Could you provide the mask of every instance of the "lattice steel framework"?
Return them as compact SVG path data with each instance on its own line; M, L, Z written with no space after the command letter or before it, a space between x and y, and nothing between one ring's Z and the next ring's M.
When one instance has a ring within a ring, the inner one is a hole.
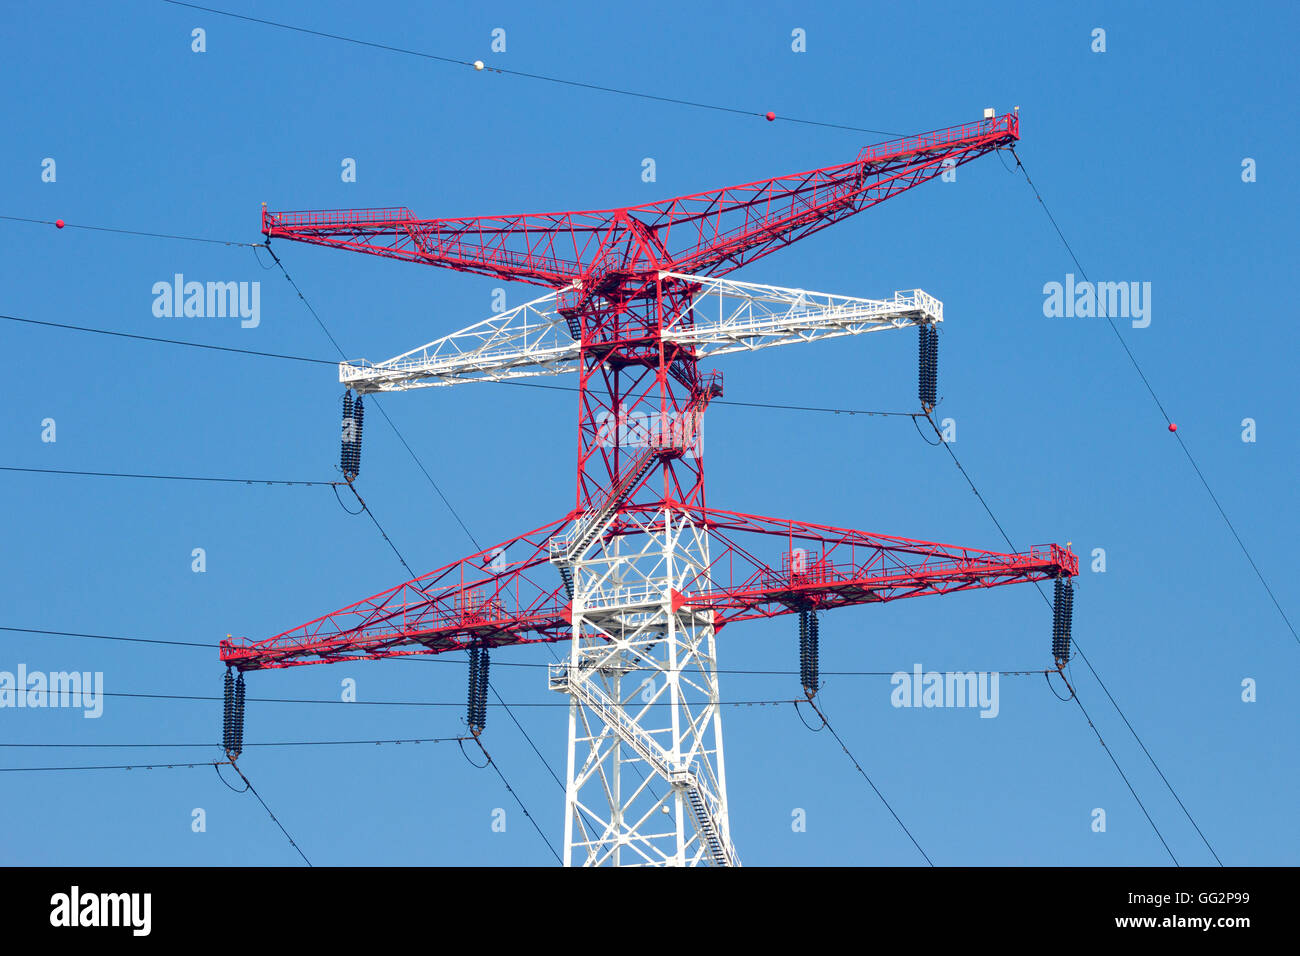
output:
M1019 118L1014 113L870 147L850 163L649 204L602 211L421 220L405 208L262 213L264 234L541 285L550 293L385 362L345 361L339 379L359 394L573 373L579 385L579 446L574 507L558 520L267 640L223 640L220 658L241 671L569 640L567 660L551 668L549 685L570 698L565 827L565 864L737 864L728 815L715 638L726 623L1076 575L1077 557L1055 544L1007 554L712 509L704 495L702 423L709 401L723 393L721 375L698 367L702 358L943 321L942 303L919 289L876 301L723 279L741 266L1019 138Z

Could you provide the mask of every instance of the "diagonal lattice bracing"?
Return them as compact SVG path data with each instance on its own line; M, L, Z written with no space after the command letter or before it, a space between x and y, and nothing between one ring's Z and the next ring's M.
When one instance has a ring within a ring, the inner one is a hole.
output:
M240 671L567 640L568 658L550 671L550 686L570 698L565 811L565 863L592 865L737 865L731 837L718 687L718 629L746 620L960 592L1077 575L1078 560L1068 549L1049 544L1010 554L714 509L704 500L703 411L723 390L721 375L699 367L703 358L920 326L922 404L933 407L935 325L943 320L942 303L920 289L867 299L736 281L725 276L750 262L1019 139L1019 116L987 113L983 120L865 148L852 162L619 209L423 220L406 208L262 213L265 235L541 285L552 292L384 362L343 362L339 378L357 392L389 391L575 373L578 393L578 444L574 505L560 520L271 638L222 641L221 658Z

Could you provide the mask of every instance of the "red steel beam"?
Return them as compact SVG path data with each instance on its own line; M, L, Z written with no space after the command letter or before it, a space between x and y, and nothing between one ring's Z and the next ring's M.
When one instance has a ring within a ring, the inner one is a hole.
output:
M1012 113L867 147L851 162L635 206L601 210L420 220L406 207L351 210L263 211L263 233L269 238L283 238L556 288L612 273L624 273L644 279L661 270L722 275L941 174L948 160L958 166L1019 140L1019 114Z
M571 520L569 516L260 642L243 638L222 640L219 655L224 664L247 670L436 653L465 648L476 642L496 646L560 640L569 635L568 597L548 561L547 541Z
M672 598L676 608L714 612L717 625L814 609L821 610L1078 575L1078 556L1056 544L1037 546L1021 553L1003 553L732 512L686 508L723 547L712 556L709 571ZM229 639L221 642L221 661L243 670L440 653L467 648L476 642L495 647L558 641L570 637L571 607L554 567L547 562L547 541L577 517L577 513L266 640ZM756 555L757 550L772 550L773 538L780 544L778 568ZM746 533L757 537L748 547L739 541ZM626 533L643 534L646 527L637 524ZM630 511L649 511L651 506L637 506ZM503 555L495 570L492 558ZM505 562L507 552L518 556Z

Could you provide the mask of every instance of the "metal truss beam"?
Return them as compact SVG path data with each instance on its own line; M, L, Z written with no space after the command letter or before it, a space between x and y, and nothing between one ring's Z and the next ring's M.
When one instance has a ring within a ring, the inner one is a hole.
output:
M716 278L664 272L659 279L691 287L693 294L686 308L672 316L656 338L686 350L695 359L943 321L943 303L920 289L895 293L892 299L869 299ZM554 306L563 293L551 293L383 362L352 361L340 364L340 382L360 392L391 391L562 374L578 371L583 345L574 339L564 316ZM628 335L608 343L644 342L644 336Z
M406 207L354 210L263 211L264 235L557 288L579 279L606 284L622 275L646 277L658 271L724 274L940 175L947 168L964 164L1019 139L1019 116L1012 113L866 147L852 162L634 206L606 210L422 220Z
M866 148L852 162L636 206L560 213L423 220L402 208L262 213L265 235L542 285L555 291L384 362L342 363L340 381L362 393L575 373L578 379L578 462L574 508L559 520L266 640L227 639L220 658L240 671L569 640L569 658L550 673L550 687L569 696L564 862L594 865L739 865L730 834L715 643L719 628L740 621L1076 575L1079 561L1068 549L1050 544L1011 554L706 508L701 435L703 409L722 392L721 374L699 369L701 358L943 321L942 303L919 289L875 300L733 281L726 274L1019 138L1019 116L986 119Z
M1070 550L1051 543L1017 553L1004 553L732 512L681 507L680 511L723 547L674 589L661 582L610 581L587 599L590 611L667 599L674 611L709 612L716 627L733 622L794 613L806 607L828 609L1003 586L1078 574L1078 558ZM565 551L565 532L581 526L582 513L575 513L528 534L493 547L266 640L229 639L221 642L221 660L244 670L436 653L465 649L476 641L495 647L565 640L570 636L574 608L553 568L557 551ZM618 539L663 534L656 507L632 507L618 515L622 526L603 531L601 549Z

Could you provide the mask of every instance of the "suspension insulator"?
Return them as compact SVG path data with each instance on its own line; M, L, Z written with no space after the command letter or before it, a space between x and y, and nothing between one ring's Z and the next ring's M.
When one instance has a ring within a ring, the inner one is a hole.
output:
M1055 588L1053 608L1052 648L1053 657L1060 666L1066 663L1070 660L1073 595L1073 585L1071 579L1058 577L1055 582Z
M476 725L478 689L477 683L478 679L478 647L476 645L469 648L468 680L466 722L472 732Z
M352 475L352 450L354 446L353 426L353 398L350 388L343 396L340 462L340 469L345 476Z
M819 677L819 620L816 612L812 610L809 614L809 643L810 659L808 688L815 693L818 689L820 684Z
M937 375L939 344L939 339L937 327L931 324L930 329L930 357L928 373L928 397L930 406L933 407L937 402Z
M354 432L354 443L352 455L353 467L353 475L359 474L361 463L361 455L364 409L362 396L358 395L355 401L353 410Z
M925 405L927 392L926 383L926 370L929 352L928 326L921 323L918 327L918 398L921 404Z
M931 322L919 325L918 354L918 396L923 407L932 408L937 402L937 374L938 340L937 329Z
M819 622L815 611L802 611L801 616L801 683L809 698L815 694L819 686Z
M223 740L223 750L228 753L232 750L233 744L234 676L228 667L224 676Z
M1065 608L1062 650L1062 659L1068 663L1071 650L1072 628L1073 599L1074 595L1072 581L1067 581L1065 591Z
M1058 577L1054 583L1053 608L1052 635L1052 645L1054 657L1059 646L1061 630L1063 603L1063 580Z
M469 682L467 700L467 722L471 731L475 736L486 727L487 697L489 685L489 648L477 645L470 648L469 675Z
M244 729L245 684L242 671L238 677L235 684L232 730L232 746L229 752L232 758L237 758L242 752Z
M809 648L809 616L807 610L800 610L799 615L799 645L800 679L802 687L807 687L809 682L808 662Z
M489 651L488 647L481 647L480 652L480 675L478 683L479 694L477 727L481 730L486 727L487 715L487 698L489 686Z

